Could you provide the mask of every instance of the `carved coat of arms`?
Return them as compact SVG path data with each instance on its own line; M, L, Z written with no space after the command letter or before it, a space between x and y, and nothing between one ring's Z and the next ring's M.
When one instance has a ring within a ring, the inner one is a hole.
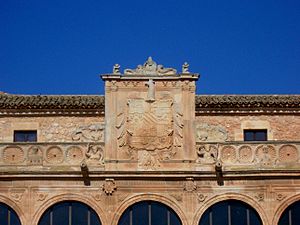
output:
M121 149L125 149L133 158L134 152L141 151L154 152L152 153L159 156L159 160L169 158L176 153L176 148L180 147L182 142L182 127L183 129L182 114L178 110L173 110L173 99L158 99L152 102L147 101L144 99L128 99L128 109L118 114L117 118L118 142L118 147Z
M146 102L142 99L133 99L128 102L129 106L128 119L127 118L128 126L127 130L128 136L128 145L130 149L137 150L165 150L171 148L173 141L172 107L172 99L164 100L159 100L155 102L151 103Z

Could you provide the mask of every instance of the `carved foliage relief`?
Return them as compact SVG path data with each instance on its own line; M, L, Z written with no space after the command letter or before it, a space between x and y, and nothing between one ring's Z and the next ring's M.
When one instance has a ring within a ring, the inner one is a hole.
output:
M179 107L175 105L174 101L171 97L167 97L155 99L148 93L148 97L144 99L143 98L129 99L126 106L117 114L117 138L119 151L125 151L131 159L139 159L139 166L148 169L154 169L159 167L161 161L172 158L178 150L182 148L183 129L183 115Z
M201 142L222 142L227 140L228 138L228 134L225 128L219 125L212 125L204 123L205 124L200 124L196 125L196 141Z
M55 122L51 123L43 124L42 129L42 134L46 142L52 142L71 141L80 142L103 142L104 140L104 124L100 123L93 123L85 124L87 123L82 124L68 123L60 123Z

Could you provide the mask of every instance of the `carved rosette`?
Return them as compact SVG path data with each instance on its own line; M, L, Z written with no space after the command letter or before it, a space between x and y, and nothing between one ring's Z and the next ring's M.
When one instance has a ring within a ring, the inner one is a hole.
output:
M14 189L10 190L10 196L14 201L19 202L21 201L25 192L25 189Z
M242 163L249 163L253 162L254 154L254 152L251 147L247 145L244 145L240 147L238 151L239 151L239 162Z
M197 196L198 202L204 202L206 199L207 197L208 196L202 193L198 193Z
M222 161L223 162L228 164L235 163L237 158L237 156L235 148L232 146L224 146L221 150L220 157Z
M79 148L81 147L74 146L72 146L67 149L67 160L70 164L74 163L78 163L82 161L84 158L84 154L83 149Z
M46 151L46 158L47 162L53 164L57 164L62 163L64 159L64 155L62 149L57 146L53 146L49 148Z
M187 178L185 183L184 186L184 191L191 192L192 192L196 191L197 187L196 183L193 178Z
M299 155L297 148L293 145L284 145L280 147L279 152L279 162L285 163L289 163L296 162L298 161Z
M3 161L8 164L13 164L22 163L25 159L25 155L24 151L21 147L17 146L9 146L11 147L6 147L3 151Z
M112 195L113 193L117 188L116 184L114 180L115 179L105 179L105 181L102 186L102 188L106 195Z

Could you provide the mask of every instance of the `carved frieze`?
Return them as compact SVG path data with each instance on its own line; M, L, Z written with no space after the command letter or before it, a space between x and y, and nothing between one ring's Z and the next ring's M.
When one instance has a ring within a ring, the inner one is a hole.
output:
M100 123L95 123L86 125L86 124L65 123L61 123L53 122L52 123L48 123L42 126L42 134L47 142L61 142L66 141L87 142L103 142L104 140L104 125Z
M99 142L104 141L104 125L102 124L92 124L94 125L82 126L78 127L73 133L72 136L72 140L77 141L92 141Z
M219 125L212 125L204 123L205 124L197 124L196 127L196 141L201 142L223 142L227 140L228 138L228 133L225 128Z

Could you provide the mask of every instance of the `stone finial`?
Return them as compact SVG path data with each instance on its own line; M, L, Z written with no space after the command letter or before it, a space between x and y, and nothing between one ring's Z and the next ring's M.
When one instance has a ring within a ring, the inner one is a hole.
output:
M113 67L113 74L121 74L120 71L120 65L119 64L115 64Z
M186 61L182 66L182 73L185 74L189 74L190 73L189 70L189 65Z

